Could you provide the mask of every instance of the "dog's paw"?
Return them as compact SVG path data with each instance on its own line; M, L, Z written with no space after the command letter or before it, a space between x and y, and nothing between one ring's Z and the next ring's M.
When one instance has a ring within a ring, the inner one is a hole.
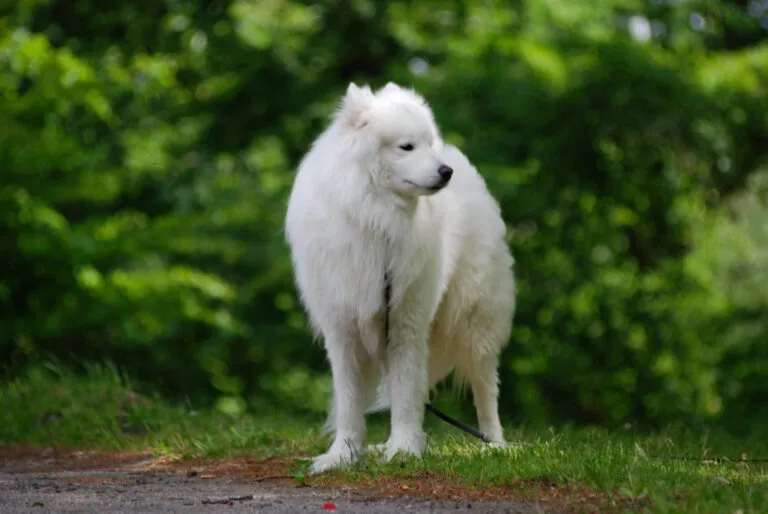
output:
M309 473L310 475L314 475L341 468L350 465L354 462L354 458L352 452L334 452L330 451L326 453L313 458Z
M401 454L405 456L421 457L424 452L426 444L424 433L412 433L398 436L391 436L386 445L386 460L392 460L396 455Z

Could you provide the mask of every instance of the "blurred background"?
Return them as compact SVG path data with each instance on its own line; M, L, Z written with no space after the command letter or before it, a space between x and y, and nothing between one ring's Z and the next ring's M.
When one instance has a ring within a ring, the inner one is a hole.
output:
M519 292L514 334L502 358L502 413L508 421L598 424L718 423L742 428L768 421L768 5L768 1L684 0L373 1L195 0L22 0L3 2L0 15L0 380L9 381L50 363L80 371L93 362L111 363L144 389L233 413L279 407L287 412L325 412L330 393L330 375L322 347L313 342L295 292L282 226L287 197L299 159L323 128L350 80L378 87L390 80L417 88L430 101L446 139L461 147L480 170L502 207L516 261ZM470 396L460 405L472 416Z

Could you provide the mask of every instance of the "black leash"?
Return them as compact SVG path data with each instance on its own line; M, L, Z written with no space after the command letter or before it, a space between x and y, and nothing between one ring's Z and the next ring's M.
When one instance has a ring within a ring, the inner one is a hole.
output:
M492 440L488 436L472 427L461 422L449 416L427 403L425 406L427 410L442 420L485 442L486 443L492 443Z
M449 416L427 403L425 406L426 410L432 413L440 419L457 428L487 443L493 442L487 435L464 423ZM385 315L385 344L389 345L390 323L391 283L391 279L388 271L385 271L384 277Z

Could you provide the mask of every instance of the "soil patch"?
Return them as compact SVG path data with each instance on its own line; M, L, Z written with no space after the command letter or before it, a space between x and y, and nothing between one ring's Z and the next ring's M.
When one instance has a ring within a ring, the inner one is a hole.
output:
M75 485L98 487L106 485L125 488L134 485L144 477L174 477L185 484L205 487L213 483L241 484L260 484L270 489L272 495L276 489L287 491L291 497L301 490L320 492L331 498L370 502L424 502L429 505L453 505L452 512L457 508L496 511L493 507L508 506L507 512L606 512L624 510L628 505L611 506L606 494L575 485L556 484L546 480L521 481L513 484L473 486L453 477L430 472L422 472L406 478L392 477L363 478L349 483L333 475L294 479L293 459L279 457L176 460L162 457L156 458L149 452L127 451L123 452L81 451L68 448L21 445L0 445L0 472L12 476L41 474L56 474L58 487ZM231 500L221 494L214 503L233 504L248 496L237 490ZM341 496L328 496L329 491Z

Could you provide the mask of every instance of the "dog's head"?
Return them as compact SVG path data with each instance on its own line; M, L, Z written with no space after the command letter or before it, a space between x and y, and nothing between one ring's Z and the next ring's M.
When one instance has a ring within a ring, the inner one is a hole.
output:
M393 83L388 84L374 94L368 86L359 87L352 82L349 87L337 114L337 123L350 134L355 149L374 182L402 194L413 196L433 194L447 185L454 171L438 157L443 144L431 110L422 97Z

